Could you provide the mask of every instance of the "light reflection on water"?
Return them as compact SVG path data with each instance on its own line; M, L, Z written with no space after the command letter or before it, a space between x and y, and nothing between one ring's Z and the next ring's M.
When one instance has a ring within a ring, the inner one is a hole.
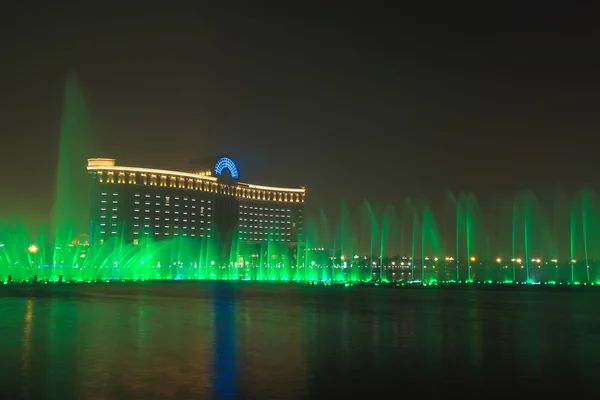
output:
M600 370L600 315L596 312L600 293L574 292L414 289L320 287L286 284L216 282L192 283L174 283L6 287L0 288L0 399L155 399L316 398L400 390L449 397L458 392L464 397L481 395L481 387L510 392L526 385L536 392L555 390L558 385L589 391Z

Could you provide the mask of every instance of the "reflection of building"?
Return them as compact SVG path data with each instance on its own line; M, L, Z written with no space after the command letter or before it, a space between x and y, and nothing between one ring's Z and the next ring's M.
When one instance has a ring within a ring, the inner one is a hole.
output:
M90 243L102 243L114 235L135 243L145 237L160 239L178 236L205 238L213 236L228 243L235 233L240 241L252 243L277 242L295 244L303 242L303 207L305 199L305 189L264 186L239 182L239 170L230 158L216 158L195 160L189 164L188 171L184 172L135 167L117 166L114 159L89 158L87 168L92 178L92 206L90 226Z

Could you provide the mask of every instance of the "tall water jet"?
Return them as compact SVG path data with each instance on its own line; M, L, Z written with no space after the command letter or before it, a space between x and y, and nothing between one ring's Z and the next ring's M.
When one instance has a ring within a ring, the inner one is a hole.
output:
M235 227L231 236L231 240L230 253L228 259L228 267L233 269L230 270L229 279L238 279L239 275L237 272L237 268L240 267L240 257L242 256L241 251L239 237L239 231L237 227Z
M461 192L457 198L457 222L456 226L457 230L457 248L456 255L457 269L459 264L459 260L461 256L459 242L461 234L464 232L465 260L467 269L466 270L466 282L471 282L472 279L471 274L471 264L472 236L473 214L474 212L470 197L467 193Z
M537 256L544 260L558 259L560 256L560 249L559 245L560 241L560 236L557 231L558 221L555 220L554 215L554 209L555 205L553 201L553 191L547 191L540 197L533 194L531 195L537 200L538 215L535 235L539 236L540 240L536 245Z
M598 218L594 214L594 210L593 206L595 202L595 197L593 191L588 190L581 193L581 216L582 236L586 275L586 281L590 283L590 252L591 250L589 246L590 242L588 236L592 236L592 238L597 240L597 237L594 237L597 231L598 225L596 222ZM594 228L596 229L590 229L590 225Z
M351 273L352 275L352 266L353 256L357 253L356 246L351 223L350 211L346 202L342 200L340 212L339 233L340 264L341 271L340 278L347 279L346 272L348 268L348 262L350 262ZM350 278L356 278L356 276L350 276Z
M422 271L421 275L423 280L427 280L425 274L425 267L426 269L425 261L428 259L428 250L430 258L432 269L435 269L435 264L437 257L440 253L441 248L439 234L434 214L429 206L425 206L422 211L421 232L421 242L422 250L421 255Z
M524 251L526 267L526 277L525 281L529 283L529 217L531 210L528 202L525 202L523 212L523 224L524 246Z
M403 201L399 217L400 253L402 257L401 265L402 269L402 277L404 280L404 267L410 267L410 280L414 280L414 261L415 239L414 225L415 223L415 212L413 204L410 198L406 197ZM407 259L410 264L404 264Z
M583 241L585 260L586 277L586 281L589 282L590 278L589 273L590 273L589 268L589 255L588 251L587 228L587 214L586 212L587 210L585 202L582 206L582 227ZM582 201L586 201L583 198Z
M319 228L318 224L313 217L308 217L305 222L305 252L303 266L304 269L303 280L316 280L318 276L316 269L320 260L319 253L314 249L319 248L321 241L319 234Z
M569 212L567 212L570 208L569 198L564 190L558 189L553 193L551 202L552 206L552 226L554 239L556 243L557 249L556 254L553 255L555 259L563 261L569 257L570 250L569 245L569 238L570 216Z
M384 259L386 255L385 251L389 248L390 241L392 234L396 221L396 213L394 207L390 205L387 205L384 210L381 220L380 248L380 250L379 280L384 281L383 271L384 265Z
M517 227L518 215L519 210L518 205L514 200L512 208L512 230L511 234L512 244L512 282L516 282L516 264L517 260L516 255L517 231Z
M418 216L418 214L414 211L412 221L412 238L411 255L410 259L411 269L411 280L415 281L415 276L414 272L415 270L416 250L416 246L418 234L420 226L420 222Z
M467 270L467 282L472 280L471 273L471 257L472 227L472 211L469 203L467 203L465 207L465 240L466 248Z
M413 238L412 237L413 207L411 200L408 197L403 200L400 216L400 253L404 256L411 254Z
M461 203L458 198L454 199L455 207L455 256L456 278L456 282L460 282L460 268L459 264L460 254L460 231L463 215L463 208Z
M368 281L372 280L373 276L373 254L374 248L377 232L377 223L375 213L374 213L370 203L368 201L364 200L362 204L362 211L363 229L365 229L365 225L368 226L368 230L369 236L368 235L369 267L369 274Z
M74 232L86 232L89 219L90 195L87 190L82 190L89 185L86 168L86 160L94 154L97 148L90 121L90 116L80 89L77 77L71 74L66 81L60 131L58 155L58 164L56 176L55 199L53 207L52 227L54 235L54 239L57 244L66 243L74 236ZM64 260L54 260L60 263Z
M477 260L475 251L477 246L484 256L484 250L487 245L487 236L483 224L479 217L479 209L478 202L473 193L468 193L460 192L456 200L456 255L457 273L460 266L459 261L464 256L466 268L466 282L472 282L475 276L472 269L474 264ZM461 236L464 236L464 254L461 254Z
M469 249L469 254L468 259L470 270L469 278L472 282L475 277L476 279L481 271L473 269L481 266L481 261L485 260L488 255L485 250L487 245L487 234L480 217L480 212L479 203L473 192L469 192L467 197L468 203L468 214L467 226L468 230L467 241ZM478 278L483 278L480 274ZM483 256L483 260L479 258Z
M443 209L443 227L442 238L443 236L442 250L444 254L450 254L456 249L453 249L455 242L451 242L451 238L455 233L453 228L456 222L455 217L456 219L456 201L454 196L451 191L447 191L444 196ZM449 243L454 243L452 245Z
M324 239L321 240L320 246L323 246L323 248L330 249L332 248L331 238L332 238L328 220L324 210L320 209L319 213L320 221L321 233L320 237ZM326 280L328 277L333 280L334 270L334 261L331 266L331 270L329 273L327 270L328 264L325 265L325 270L321 274L321 279Z
M553 230L548 215L552 206L544 208L535 194L531 191L525 191L517 194L514 203L513 222L514 234L519 236L517 242L517 246L522 246L517 250L521 251L519 255L523 255L521 269L525 268L524 271L524 280L530 283L539 281L543 273L542 268L546 269L546 264L543 264L543 260L553 260L558 258L558 248L556 240L557 234L552 234ZM556 225L559 221L554 217L553 223L556 231Z
M571 283L575 282L574 270L575 256L575 244L576 226L576 222L577 216L574 207L571 207L570 216L570 257L569 261L570 269L570 279Z

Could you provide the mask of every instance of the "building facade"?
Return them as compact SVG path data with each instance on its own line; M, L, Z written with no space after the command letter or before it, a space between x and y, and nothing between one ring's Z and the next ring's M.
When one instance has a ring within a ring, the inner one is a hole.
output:
M90 243L102 243L114 237L135 244L147 237L159 240L180 236L202 239L212 237L228 245L234 237L238 241L257 245L272 242L296 246L304 242L303 212L306 192L304 187L288 188L258 185L240 182L238 169L233 161L225 156L191 161L186 171L177 171L116 165L116 159L94 158L88 160L87 169L91 177L92 194L90 228Z

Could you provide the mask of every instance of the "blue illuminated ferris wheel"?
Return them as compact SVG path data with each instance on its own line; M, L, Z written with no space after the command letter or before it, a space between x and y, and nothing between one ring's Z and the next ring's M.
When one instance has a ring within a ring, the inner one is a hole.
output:
M215 175L221 175L223 170L226 169L230 171L232 178L237 179L239 178L238 170L235 164L230 158L227 157L223 157L219 159L215 165L214 170Z

